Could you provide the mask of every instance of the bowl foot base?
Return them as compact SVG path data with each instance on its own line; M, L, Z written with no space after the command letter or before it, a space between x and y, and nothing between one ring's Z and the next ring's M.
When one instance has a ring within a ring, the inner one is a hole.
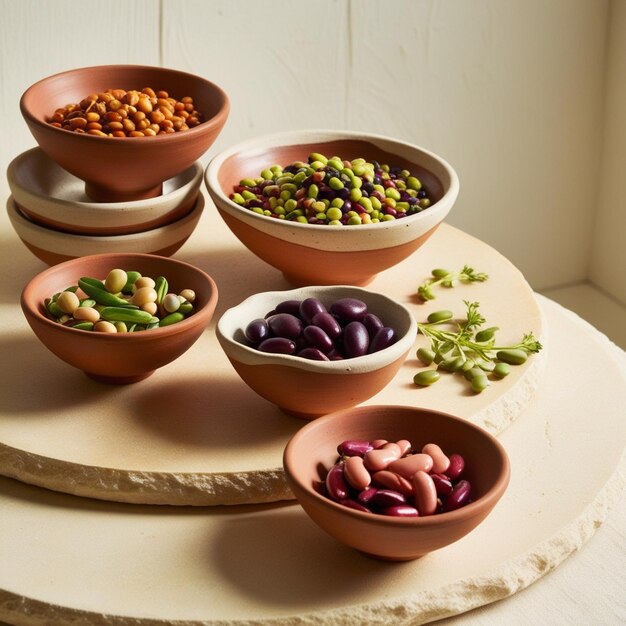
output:
M154 370L148 372L129 376L107 376L93 373L85 372L86 375L93 380L102 383L112 385L122 385L135 383L147 378L153 374Z
M329 285L348 285L360 287L364 287L370 284L377 275L342 280L336 277L333 277L327 281L323 280L308 280L304 277L286 272L282 272L285 279L288 283L295 287L302 287L314 285L324 286Z
M161 183L154 187L148 189L136 191L119 191L115 189L101 186L86 182L85 185L85 193L93 202L104 202L108 203L117 202L130 202L158 197L162 195L162 185Z
M388 557L374 554L359 550L360 553L369 558L380 561L391 562L403 562L415 560L423 557L424 554L414 556L396 557Z

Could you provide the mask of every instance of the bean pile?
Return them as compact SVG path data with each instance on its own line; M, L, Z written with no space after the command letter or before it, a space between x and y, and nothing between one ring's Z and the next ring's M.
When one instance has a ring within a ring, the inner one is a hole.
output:
M471 502L471 483L461 478L465 467L464 458L457 454L452 454L448 457L436 443L428 443L417 453L407 439L393 442L381 439L373 441L348 440L338 445L339 460L328 472L323 483L319 485L321 492L329 498L347 507L366 513L373 513L395 517L410 517L425 516L452 511L462 507Z
M189 129L203 122L203 115L196 110L191 97L184 97L180 100L170 97L167 91L155 91L148 86L140 91L132 90L114 89L88 95L79 104L69 104L62 108L56 109L47 121L53 126L74 132L99 136L120 137L141 137L172 133Z
M373 353L388 347L397 341L397 334L393 328L385 326L379 317L369 312L366 302L353 298L343 298L335 301L327 308L318 298L308 298L304 300L289 300L281 302L263 318L254 319L246 327L244 333L249 345L263 352L293 355L307 359L324 361L348 359Z
M345 160L337 156L329 158L319 153L310 153L307 162L297 161L283 168L279 165L274 165L262 171L257 179L242 179L229 196L234 202L258 214L273 218L303 223L334 226L372 224L403 218L429 208L431 201L420 180L408 170L360 158Z
M170 293L167 278L160 276L154 279L137 272L112 269L104 281L89 277L80 278L77 285L73 285L45 300L44 307L49 317L58 323L81 330L109 333L136 332L166 326L180 322L194 312L195 292L190 289L185 289L178 294Z

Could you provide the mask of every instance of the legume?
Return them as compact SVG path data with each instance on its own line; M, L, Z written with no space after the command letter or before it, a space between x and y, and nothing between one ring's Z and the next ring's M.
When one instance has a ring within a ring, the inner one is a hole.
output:
M385 440L366 441L360 440L345 440L336 447L340 457L317 486L320 493L344 506L367 513L373 513L396 517L408 517L426 516L455 510L471 502L471 483L461 478L465 465L464 458L457 454L452 454L448 457L436 443L428 443L415 451L408 440L389 442Z
M70 104L57 109L47 120L51 125L71 132L113 137L139 137L169 134L190 129L203 122L203 114L196 110L192 98L187 96L177 100L164 91L155 91L148 86L139 91L133 90L114 89L88 95L80 103Z
M264 169L257 178L243 178L230 195L232 201L260 215L278 219L318 225L347 226L378 223L402 218L418 213L431 205L431 200L419 179L405 169L359 158L347 161L337 156L329 158L318 153L310 153L307 162L297 161L284 167L277 165Z
M90 277L83 277L74 285L44 301L44 309L51 320L76 329L98 332L115 333L135 332L170 325L181 321L194 312L194 305L181 294L186 293L195 299L195 294L191 289L183 290L180 294L166 293L168 286L167 280L163 277L159 277L155 280L136 271L126 272L118 267L109 272L104 281ZM154 287L159 286L161 302L157 302L159 297Z
M281 302L263 318L253 319L243 331L249 346L264 352L293 355L303 358L323 361L349 359L380 351L394 344L398 338L395 330L387 326L375 315L368 312L367 303L353 298L345 298L334 301L328 309L318 298L308 298L302 301L290 300Z

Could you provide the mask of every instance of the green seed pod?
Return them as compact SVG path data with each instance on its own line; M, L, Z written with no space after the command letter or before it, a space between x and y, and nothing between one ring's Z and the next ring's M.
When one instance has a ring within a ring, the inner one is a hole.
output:
M105 286L103 281L90 277L82 277L79 281L79 287L81 279L85 284L91 285L98 288L102 290L105 290Z
M495 365L493 372L494 376L500 379L505 378L510 372L510 366L504 362L500 362Z
M101 316L104 320L112 322L126 322L142 324L152 323L153 317L149 312L138 309L131 309L119 307L104 307L100 313Z
M161 319L158 325L162 327L168 326L179 322L183 320L185 316L179 311L175 311L177 312L172 313Z
M125 285L122 290L122 293L130 295L133 291L133 285L141 276L140 272L131 270L127 272L127 281Z
M76 329L83 330L91 331L93 328L93 322L81 321L83 322L76 323L75 325L71 326Z
M420 190L422 186L420 180L415 177L411 176L409 176L406 180L407 187L414 190L418 191Z
M99 304L109 307L138 308L122 298L110 293L103 288L101 288L93 284L93 279L86 277L78 279L78 284L84 293Z
M158 276L155 281L155 288L157 295L156 303L159 305L162 303L163 299L168 292L169 287L167 279L162 276Z
M453 313L448 310L441 310L432 313L427 317L427 321L430 323L442 322L450 319L453 317Z
M241 205L245 204L245 200L241 194L234 192L236 193L233 193L231 198L233 202L238 203L236 204Z
M432 276L436 278L442 278L446 276L450 273L448 270L440 268L436 268L431 271Z
M241 180L239 184L244 187L254 187L257 185L256 184L255 180L248 178L246 178Z
M65 313L54 301L50 300L46 306L47 310L53 318L60 319Z
M92 308L97 304L95 300L89 298L85 298L80 301L79 307L83 308L86 307Z
M480 393L486 389L489 384L489 382L487 377L483 372L473 377L471 381L471 386L472 390L476 393Z
M435 383L440 379L440 373L436 370L431 369L429 370L425 370L418 373L414 376L413 381L416 385L421 386L429 386Z
M505 363L513 365L520 365L526 362L528 355L524 350L518 349L510 349L508 350L501 350L496 353L497 359Z
M314 183L312 183L309 187L307 193L307 197L310 198L317 198L319 193L319 186Z
M435 352L426 348L422 348L417 349L416 356L421 362L426 365L430 365L434 361L435 357Z

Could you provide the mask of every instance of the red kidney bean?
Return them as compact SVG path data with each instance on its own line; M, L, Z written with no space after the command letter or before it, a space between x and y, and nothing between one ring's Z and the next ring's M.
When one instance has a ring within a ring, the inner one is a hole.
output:
M395 330L389 327L383 327L376 333L369 346L368 353L372 354L393 345L397 340L397 336Z
M255 345L257 345L269 336L269 325L265 319L256 319L249 323L244 332L246 339Z
M344 476L350 486L359 491L363 490L369 486L371 482L371 477L364 465L363 458L358 456L354 456L346 459L344 463Z
M310 346L318 349L327 354L333 349L334 345L332 340L325 331L317 326L309 325L304 328L303 333L304 338L310 345Z
M390 463L398 459L399 457L399 449L396 445L395 448L382 448L371 450L364 455L364 459L365 465L368 470L375 471L386 469Z
M387 467L388 470L395 472L408 479L410 479L416 472L421 470L427 472L431 471L432 465L432 458L425 454L418 453L413 455L402 457L390 463Z
M399 492L406 496L409 496L413 494L413 486L408 480L396 473L386 470L380 470L372 474L372 480L375 485L382 488L394 490Z
M372 500L373 505L379 508L385 508L405 504L407 503L405 496L399 492L387 489L380 489L373 495Z
M355 298L342 298L333 303L330 308L330 312L340 318L347 321L354 321L361 320L367 312L367 306L365 302Z
M445 474L453 481L459 478L463 471L464 470L465 462L462 456L458 454L451 454L449 457L450 464Z
M377 315L371 313L367 313L361 320L365 326L371 339L373 338L380 329L385 326Z
M287 300L278 304L275 308L274 314L279 313L285 313L293 315L297 317L299 316L300 306L300 300Z
M347 499L349 496L349 489L345 477L343 464L335 464L329 471L326 477L325 483L328 495L334 500L339 501Z
M311 360L324 361L328 361L330 360L323 352L316 348L311 347L307 347L297 352L296 356L307 359Z
M339 454L346 456L358 456L363 457L366 452L373 449L370 442L361 440L347 440L338 445L337 450Z
M259 351L271 353L286 354L295 354L296 346L292 340L281 337L273 337L264 340L257 348Z
M334 349L327 354L329 360L333 361L342 360L344 359L343 355L336 350Z
M444 500L442 508L442 512L447 512L455 510L467 504L470 498L471 492L471 484L465 480L460 480L454 487L450 495Z
M365 327L361 322L356 321L352 321L344 328L343 335L343 341L345 353L348 358L352 358L362 356L368 352L369 344L369 336Z
M417 471L412 478L413 484L413 488L415 495L415 503L420 515L421 516L435 514L437 507L437 493L435 485L430 475L423 471Z
M373 487L368 487L359 493L357 497L358 501L363 505L366 506L370 505L373 497L377 492L379 490Z
M312 298L307 298L300 303L299 310L299 317L308 324L311 324L316 314L326 312L327 310L323 303L318 298L310 297Z
M375 449L381 448L388 443L389 443L388 440L382 439L376 439L371 442L372 447Z
M403 439L404 440L399 440L395 443L400 448L401 456L403 456L408 453L411 449L412 445L410 441Z
M342 505L355 510L367 513L372 513L368 508L356 501L352 499L345 499L338 502Z
M438 496L442 497L446 497L452 492L453 488L452 483L448 477L444 474L430 474L435 486Z
M437 473L445 473L450 465L450 460L443 452L441 448L436 444L432 443L428 443L422 448L422 453L430 455L433 460L432 472Z
M395 505L397 506L392 506L382 509L380 513L387 516L396 517L418 517L419 515L418 511L414 507L407 505Z
M288 313L279 313L267 319L267 322L272 332L275 336L290 339L296 339L302 334L303 326L302 321L297 317Z
M336 339L340 337L342 332L341 326L335 318L329 312L320 312L315 315L312 320L312 324L320 328L332 339Z

